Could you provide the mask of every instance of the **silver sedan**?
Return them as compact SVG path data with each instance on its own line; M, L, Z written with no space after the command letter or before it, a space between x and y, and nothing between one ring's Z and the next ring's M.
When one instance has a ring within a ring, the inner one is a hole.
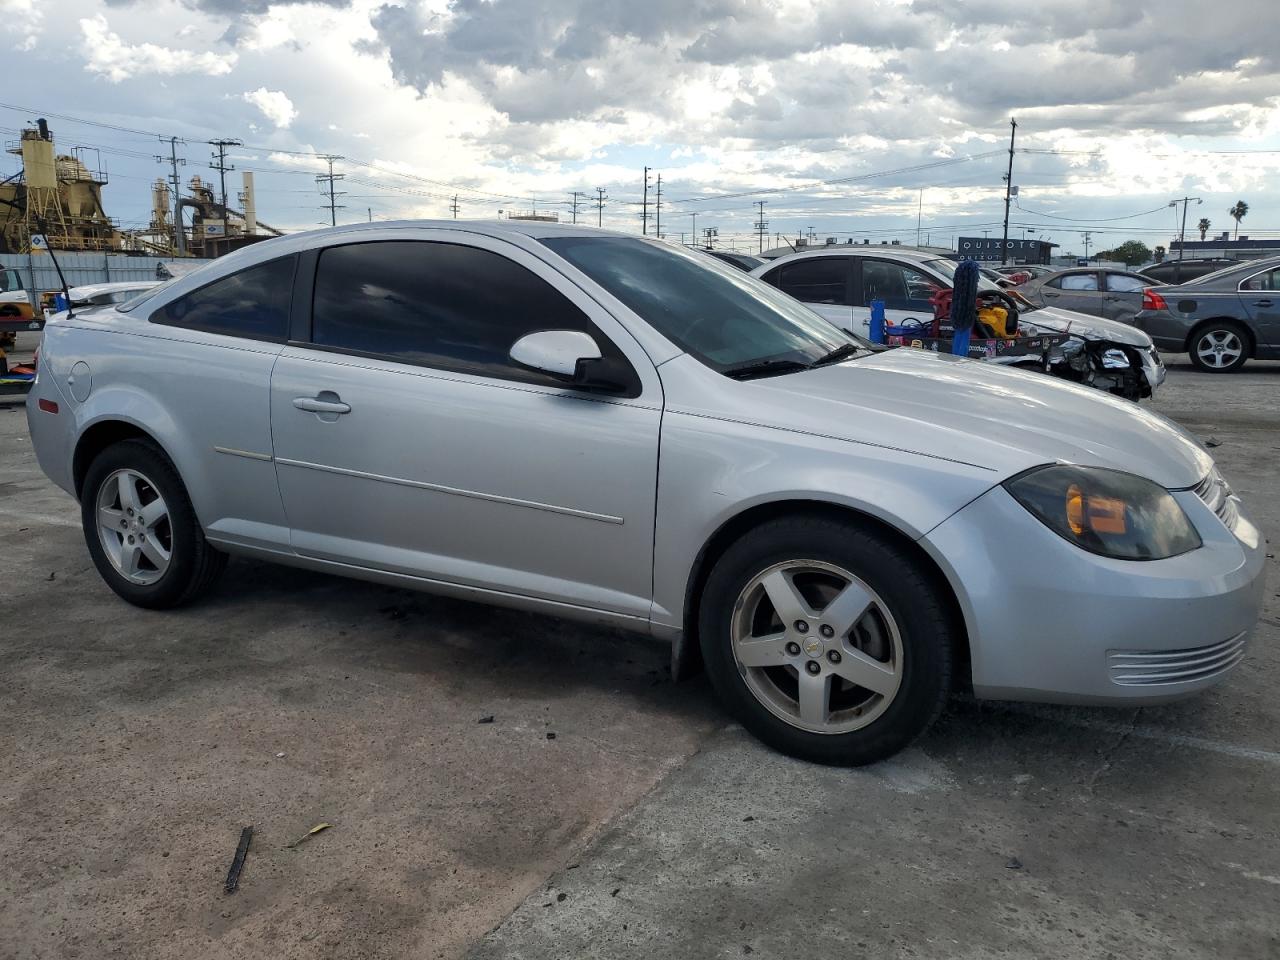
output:
M277 239L244 249L110 311L61 314L49 323L27 412L41 468L81 504L87 549L108 585L139 607L176 607L211 587L229 553L652 633L672 643L678 674L701 661L728 709L763 741L819 762L858 764L889 756L924 731L957 684L985 698L1128 704L1184 697L1221 680L1241 658L1260 607L1264 550L1259 533L1199 442L1162 417L1074 384L919 350L874 351L775 289L709 257L633 236L533 222L365 224Z

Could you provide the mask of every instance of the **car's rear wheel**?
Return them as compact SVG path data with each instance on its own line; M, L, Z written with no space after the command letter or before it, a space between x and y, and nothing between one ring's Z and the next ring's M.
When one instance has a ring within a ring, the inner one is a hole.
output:
M856 765L877 761L900 751L928 727L941 708L949 686L955 628L934 577L895 539L855 523L818 515L782 518L762 525L735 542L716 563L704 591L699 623L702 652L712 683L731 713L760 739L787 754L822 763Z
M140 440L127 440L107 448L94 459L88 471L81 494L82 521L87 547L101 576L118 595L137 606L165 609L189 601L212 584L225 566L226 556L208 544L177 472L165 456L150 443Z
M1199 369L1207 372L1222 373L1234 372L1243 367L1249 358L1251 340L1246 330L1240 325L1231 321L1212 321L1195 332L1192 338L1189 354L1192 364Z

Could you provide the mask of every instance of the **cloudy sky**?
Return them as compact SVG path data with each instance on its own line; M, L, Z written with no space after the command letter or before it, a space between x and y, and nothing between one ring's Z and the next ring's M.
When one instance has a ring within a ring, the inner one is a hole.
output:
M663 177L662 232L674 238L714 226L723 242L748 248L759 200L772 233L915 240L951 245L957 233L999 235L1010 117L1019 121L1012 237L1030 231L1078 253L1087 228L1094 248L1132 237L1166 245L1176 229L1169 199L1195 195L1188 227L1206 215L1214 232L1229 228L1228 206L1242 198L1251 206L1243 233L1280 237L1280 27L1273 0L1163 0L1158 5L1130 0L491 0L328 0L303 4L244 0L0 0L10 66L0 116L6 142L37 116L48 116L61 152L91 146L108 172L107 211L128 228L146 223L160 135L183 137L184 174L208 177L209 139L238 138L231 162L256 174L260 219L290 231L328 222L314 179L324 153L341 156L343 220L450 215L454 194L463 218L538 207L570 217L573 191L585 193L578 216L594 221L596 188L605 189L604 225L639 232L643 167ZM18 170L16 157L3 156L0 174Z

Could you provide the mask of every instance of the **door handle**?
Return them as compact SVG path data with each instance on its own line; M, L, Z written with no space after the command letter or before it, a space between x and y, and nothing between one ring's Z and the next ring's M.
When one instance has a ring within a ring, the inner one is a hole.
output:
M339 415L349 413L351 409L350 405L340 401L334 401L310 397L298 397L293 400L293 404L297 409L309 412Z
M1255 301L1253 305L1259 307L1267 308L1273 306L1273 301L1269 299L1262 299L1264 300Z

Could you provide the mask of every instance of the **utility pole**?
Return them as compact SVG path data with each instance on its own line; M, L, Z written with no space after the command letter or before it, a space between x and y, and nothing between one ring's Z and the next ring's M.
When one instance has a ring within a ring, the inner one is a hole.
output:
M922 210L923 192L923 188L920 188L919 194L918 205L917 230L916 246L920 248L921 242Z
M1184 256L1187 209L1189 202L1193 200L1199 205L1202 203L1202 199L1198 197L1185 197L1178 200L1171 201L1168 206L1176 208L1177 204L1182 204L1182 210L1181 227L1179 235L1179 255L1178 260L1181 261Z
M644 166L644 173L643 195L642 216L642 234L647 235L648 211L648 196L650 167Z
M572 211L572 221L575 225L577 222L577 214L579 202L579 199L587 197L587 194L579 191L573 191L571 195Z
M757 233L759 240L759 253L763 253L765 236L767 231L768 222L765 220L763 210L766 201L756 201L755 204L758 208L758 215L754 227Z
M710 250L713 249L714 238L718 235L718 229L714 227L704 227L703 232L706 243L706 249Z
M1011 137L1010 141L1008 170L1005 179L1006 184L1005 207L1003 227L1002 252L1002 264L1008 264L1008 229L1012 191L1012 171L1014 155L1014 148L1017 124L1015 119L1011 119Z
M452 198L449 209L451 210L453 219L457 219L459 211L458 196L456 193Z
M1083 238L1085 254L1084 258L1087 262L1089 259L1089 248L1091 237L1091 231L1085 231L1081 233L1082 238Z
M226 163L226 147L242 145L242 141L235 139L221 139L207 142L208 144L217 148L217 153L211 157L210 167L218 172L220 183L220 195L224 221L227 217L227 199L225 173L234 170L234 166Z
M167 160L171 165L171 174L168 179L172 189L174 245L175 253L180 256L185 254L185 237L181 215L180 192L181 183L178 171L178 166L187 164L185 158L177 158L176 153L176 146L186 142L176 137L160 138L162 143L168 143L170 147L170 154ZM166 157L157 154L156 161L162 163L166 162Z
M368 222L372 223L372 211L370 206L368 209L367 207L368 217Z
M317 174L315 178L316 183L322 187L327 184L327 189L329 200L327 205L331 216L331 226L336 226L336 209L345 209L345 205L336 204L336 198L346 194L340 191L335 192L335 182L345 179L345 174L337 174L333 172L334 162L343 158L337 155L321 155L321 159L325 160L328 165L328 174Z
M693 243L696 247L698 233L696 225L697 212L692 212L691 214L692 222L691 231L693 239Z
M661 225L661 209L662 187L662 175L658 172L657 179L656 202L656 218L655 235L660 239L662 238Z
M597 187L596 190L597 195L596 199L598 227L602 227L602 212L605 202L608 198L604 188L602 187Z

